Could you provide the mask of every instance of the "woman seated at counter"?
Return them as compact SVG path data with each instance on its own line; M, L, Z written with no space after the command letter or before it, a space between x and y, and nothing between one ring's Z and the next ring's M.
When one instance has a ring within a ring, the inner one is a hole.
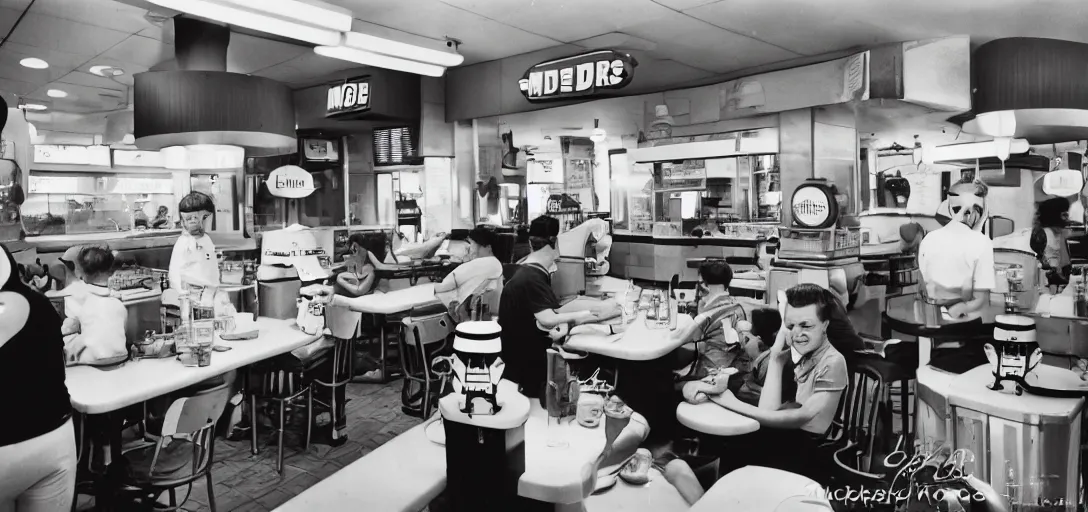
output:
M1040 237L1045 237L1045 247L1040 255L1040 260L1047 273L1048 285L1068 285L1072 264L1067 244L1070 202L1065 198L1058 197L1045 200L1037 206L1037 221L1036 230L1041 232Z
M343 271L336 275L337 291L346 295L354 297L365 295L371 292L377 280L371 252L366 249L367 243L365 235L361 233L353 233L349 239L350 253Z
M834 306L824 289L816 285L802 284L788 290L783 324L770 351L768 375L757 406L744 403L728 390L712 398L703 393L690 401L699 403L711 400L725 408L758 421L761 428L754 433L730 439L728 456L722 457L720 475L747 465L760 465L797 473L822 483L826 483L828 456L820 448L834 418L842 391L847 388L848 375L845 357L829 343L827 332ZM793 377L797 387L795 400L787 403L783 399L783 372L791 357L791 352L799 356Z

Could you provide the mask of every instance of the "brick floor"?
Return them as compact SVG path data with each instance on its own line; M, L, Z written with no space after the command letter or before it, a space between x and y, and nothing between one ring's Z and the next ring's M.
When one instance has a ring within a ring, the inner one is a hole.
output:
M394 437L418 424L422 420L405 415L400 409L400 392L401 380L383 384L349 384L347 390L347 442L337 448L314 442L304 454L301 435L285 435L284 472L282 476L276 471L276 448L273 433L270 429L260 429L260 451L258 455L251 455L249 439L234 441L217 438L213 471L214 491L218 511L259 512L270 511L335 472L363 456ZM183 509L189 512L209 511L206 484L202 481L194 485ZM93 503L91 499L81 495L78 509L89 510ZM182 500L186 491L179 489L178 500Z

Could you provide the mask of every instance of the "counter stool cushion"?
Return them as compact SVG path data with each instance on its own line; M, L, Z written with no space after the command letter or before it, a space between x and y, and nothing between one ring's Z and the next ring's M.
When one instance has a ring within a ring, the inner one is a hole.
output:
M676 415L679 422L686 427L700 433L717 436L737 436L751 433L759 430L759 423L755 420L729 411L714 403L691 404L684 402L677 407Z

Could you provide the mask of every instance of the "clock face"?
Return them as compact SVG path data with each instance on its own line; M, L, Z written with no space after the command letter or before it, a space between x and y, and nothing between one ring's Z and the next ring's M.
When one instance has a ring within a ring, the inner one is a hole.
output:
M805 227L813 227L818 226L826 222L831 214L830 197L824 190L813 186L799 187L793 195L791 203L794 220Z

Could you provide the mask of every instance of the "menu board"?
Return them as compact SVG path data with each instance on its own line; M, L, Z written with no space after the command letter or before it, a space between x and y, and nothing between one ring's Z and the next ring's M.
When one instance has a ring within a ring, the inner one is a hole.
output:
M565 172L565 183L568 191L591 188L593 187L593 163L591 160L577 159L572 159L566 161Z
M664 162L660 164L660 171L656 174L655 187L656 191L702 190L706 188L706 180L707 174L704 160L686 160L680 163Z

